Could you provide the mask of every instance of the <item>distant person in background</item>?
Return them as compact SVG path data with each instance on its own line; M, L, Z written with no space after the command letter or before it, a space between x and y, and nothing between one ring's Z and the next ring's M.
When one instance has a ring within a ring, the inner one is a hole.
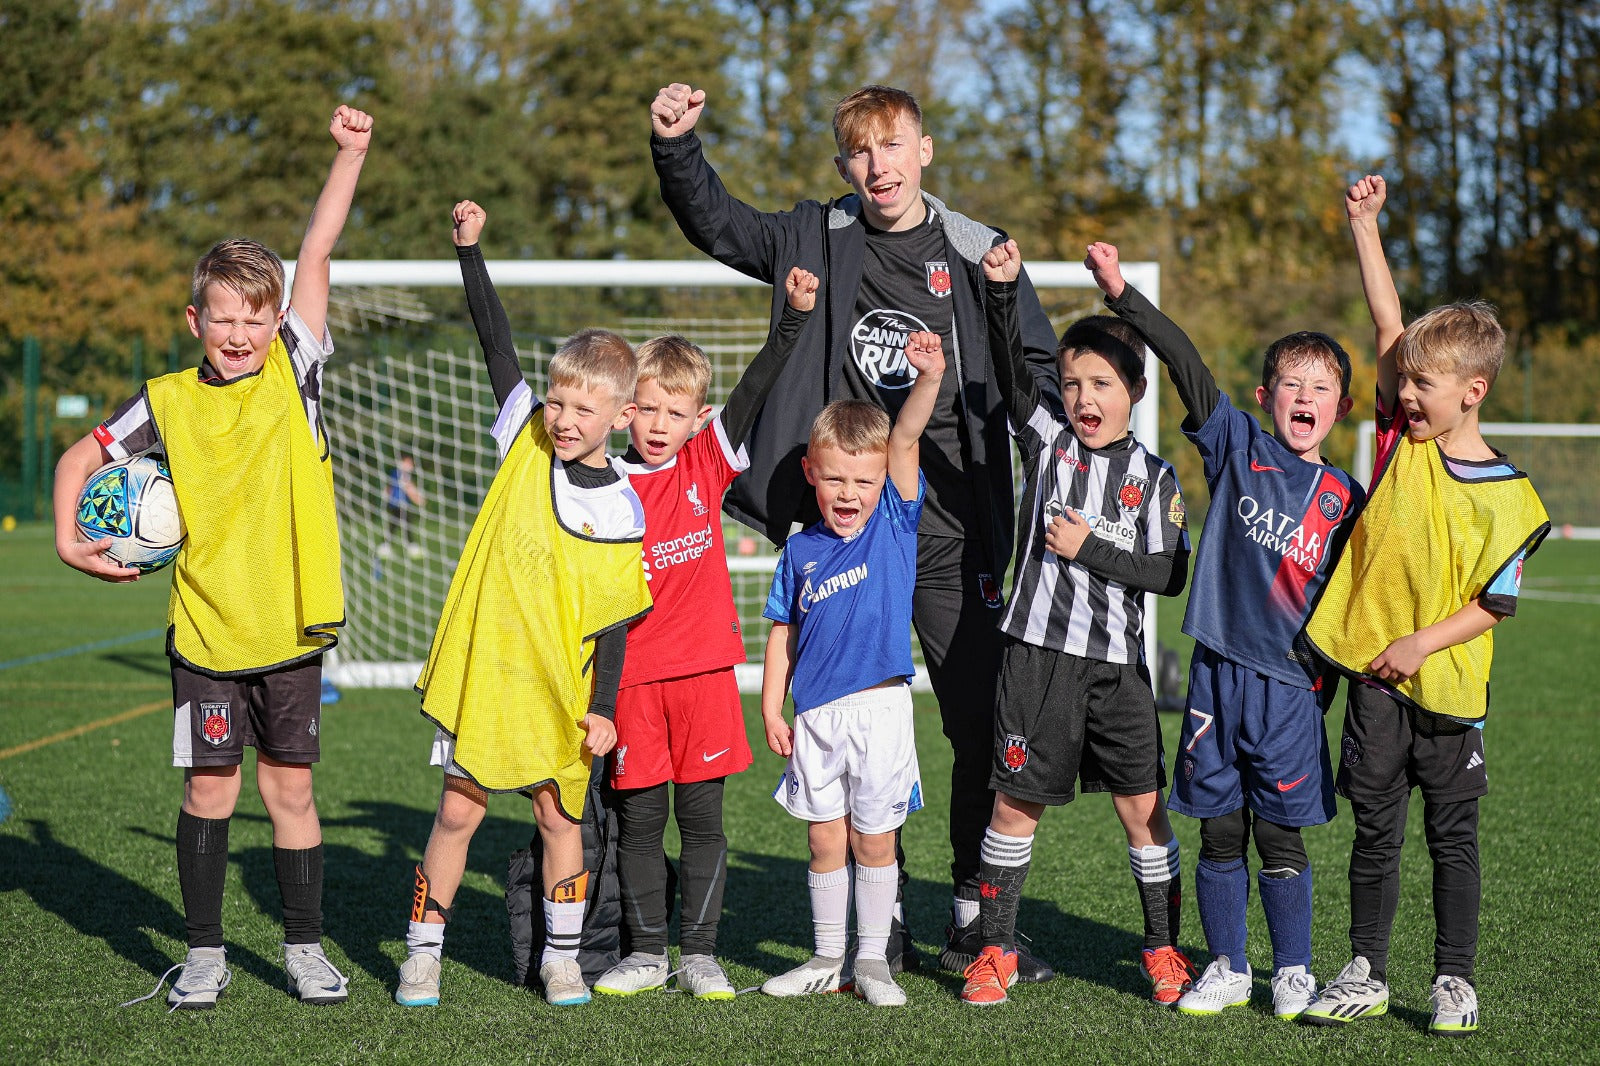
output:
M413 541L412 523L414 514L425 506L425 498L415 481L415 460L411 454L403 454L395 467L390 468L386 492L386 504L389 533L400 540L408 556L414 558L422 555L422 547ZM392 548L387 540L380 545L379 554L385 558L392 554Z

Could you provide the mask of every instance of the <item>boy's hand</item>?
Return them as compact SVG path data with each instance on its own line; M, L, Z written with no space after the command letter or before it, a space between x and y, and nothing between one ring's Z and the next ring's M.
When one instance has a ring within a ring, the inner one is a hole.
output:
M1081 514L1072 508L1066 508L1063 514L1054 518L1046 533L1046 546L1052 553L1069 560L1074 560L1091 533L1091 528Z
M785 280L787 303L796 310L808 312L814 308L819 284L818 278L810 272L798 267L793 267Z
M1399 683L1409 680L1422 666L1429 653L1418 634L1413 633L1395 641L1371 663L1370 672L1382 680Z
M1345 200L1347 215L1350 221L1369 221L1376 220L1386 200L1386 181L1381 175L1366 175L1349 187Z
M369 148L373 123L372 115L345 105L340 105L334 113L330 125L330 132L341 151L346 150L364 152Z
M942 341L938 334L926 331L918 331L910 334L907 340L905 351L907 361L918 371L918 381L925 377L936 382L940 380L945 370L945 360L942 350Z
M793 753L793 729L780 715L774 716L763 715L767 743L772 753L787 758Z
M1103 242L1096 242L1088 246L1084 265L1091 272L1096 283L1103 292L1113 299L1119 299L1127 285L1121 274L1118 249L1113 245Z
M681 136L694 128L703 110L706 98L705 90L693 89L685 83L673 83L659 90L650 108L653 131L659 136L665 138Z
M615 747L617 735L614 723L601 715L589 713L579 723L586 733L583 746L594 757L604 756Z
M108 582L121 583L137 580L142 572L134 567L126 567L106 558L104 554L115 544L114 538L107 537L93 542L74 541L68 544L57 546L58 555L64 563L84 573Z
M989 249L982 259L982 266L987 281L1001 283L1016 281L1020 273L1022 262L1022 258L1015 240L1008 240Z
M477 243L481 232L486 222L486 213L479 205L469 200L462 200L455 205L452 212L453 225L452 238L455 245L459 247L469 247Z

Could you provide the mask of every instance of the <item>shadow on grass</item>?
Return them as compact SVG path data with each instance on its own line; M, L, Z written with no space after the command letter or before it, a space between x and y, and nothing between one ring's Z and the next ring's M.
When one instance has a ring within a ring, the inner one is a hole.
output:
M99 657L103 663L119 666L136 672L153 675L166 679L171 676L171 662L164 651L154 651L146 653L124 652L103 655Z
M29 838L9 834L0 836L0 891L24 891L40 909L55 915L82 935L105 943L113 952L155 977L183 958L170 958L168 950L153 941L152 932L184 942L187 936L182 914L167 900L74 847L56 839L46 822L28 819ZM274 984L283 982L281 966L247 950L229 943L228 964ZM129 991L129 995L145 992L143 988Z

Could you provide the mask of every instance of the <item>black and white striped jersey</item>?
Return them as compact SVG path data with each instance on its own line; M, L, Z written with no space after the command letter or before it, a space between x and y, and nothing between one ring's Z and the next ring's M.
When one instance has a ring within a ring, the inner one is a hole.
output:
M1037 402L1024 425L1011 427L1023 459L1026 478L1018 524L1018 551L1013 586L1000 627L1011 637L1036 646L1112 663L1138 663L1143 659L1143 592L1083 564L1108 555L1100 548L1079 553L1079 560L1068 560L1047 550L1044 539L1050 523L1068 507L1080 513L1092 529L1086 549L1097 539L1120 554L1147 555L1176 552L1186 557L1189 549L1184 505L1173 467L1128 436L1097 451L1083 447L1068 423Z

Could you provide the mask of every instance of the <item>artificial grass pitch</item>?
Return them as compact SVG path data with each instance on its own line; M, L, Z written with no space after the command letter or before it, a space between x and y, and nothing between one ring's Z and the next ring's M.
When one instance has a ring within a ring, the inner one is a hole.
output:
M957 1002L960 977L932 969L948 918L947 751L931 701L919 700L918 743L929 806L906 826L909 923L923 951L924 970L902 978L909 1006L875 1010L847 995L702 1003L670 991L559 1009L514 986L502 887L508 855L533 832L527 801L497 796L476 839L447 940L440 1007L405 1009L392 1004L415 864L426 841L439 789L438 771L425 765L430 731L407 691L350 691L326 712L316 791L326 839L326 950L353 981L348 1005L303 1007L285 992L269 830L249 766L234 827L224 919L233 980L214 1011L167 1014L160 999L121 1009L185 953L172 841L182 774L171 767L166 663L159 636L60 654L159 627L167 598L164 574L116 588L70 573L56 561L43 526L0 535L0 590L10 610L0 637L0 784L13 809L0 826L0 1060L11 1062L403 1062L407 1063L1084 1062L1486 1061L1569 1062L1597 1059L1588 1014L1600 997L1594 970L1596 800L1592 772L1600 747L1600 545L1551 542L1531 561L1520 615L1500 626L1487 745L1492 794L1483 803L1484 901L1478 979L1484 1028L1471 1039L1446 1042L1426 1037L1433 929L1429 863L1414 805L1390 968L1391 1015L1332 1032L1277 1022L1270 1014L1270 947L1258 904L1251 901L1249 955L1257 974L1254 1003L1207 1021L1153 1007L1137 968L1140 918L1123 839L1106 797L1088 797L1045 815L1018 924L1062 976L1045 985L1016 987L1009 1003L982 1011ZM764 751L754 700L746 707L757 763L727 787L730 874L719 951L736 988L749 988L810 954L804 828L769 799L782 762ZM1314 971L1325 982L1347 961L1349 815L1343 801L1335 823L1305 833L1315 875ZM1192 897L1198 823L1174 816L1185 867L1182 945L1200 967L1208 960ZM1163 607L1163 635L1172 643L1181 609ZM153 709L109 726L73 731L142 706ZM1181 723L1163 717L1169 754ZM1341 713L1326 723L1336 744Z

